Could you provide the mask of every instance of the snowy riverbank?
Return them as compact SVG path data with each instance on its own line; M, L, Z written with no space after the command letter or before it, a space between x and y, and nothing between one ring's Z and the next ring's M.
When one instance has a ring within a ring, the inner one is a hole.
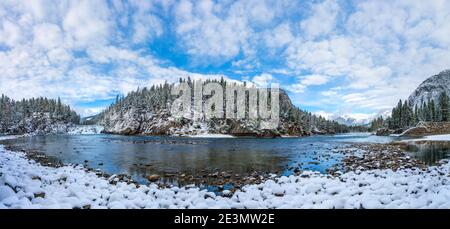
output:
M100 134L103 130L104 129L102 126L98 125L75 125L75 126L68 128L67 134L76 135L85 135L96 134Z
M231 135L225 134L215 134L203 133L205 134L191 135L186 135L186 137L197 138L234 138L236 137Z
M443 135L432 135L424 136L423 138L419 138L413 139L402 140L402 142L418 142L433 141L440 142L444 141L446 142L450 142L450 134L445 134Z
M431 167L426 171L407 169L394 172L390 170L376 170L360 172L350 172L334 178L329 176L310 172L305 172L298 176L275 178L258 185L248 185L237 191L230 197L217 196L213 193L193 187L180 188L176 187L160 189L155 185L135 187L136 185L119 182L115 185L105 178L99 177L94 172L87 172L81 167L64 166L59 168L46 167L26 158L24 153L7 151L0 145L0 208L450 208L450 164L446 164L439 167ZM225 195L230 194L225 191Z

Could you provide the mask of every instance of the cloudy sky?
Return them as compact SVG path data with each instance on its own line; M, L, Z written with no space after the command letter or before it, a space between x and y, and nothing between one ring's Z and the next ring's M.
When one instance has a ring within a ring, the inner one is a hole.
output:
M333 114L353 114L359 117L365 117L390 109L400 98L405 98L426 78L450 67L450 1L442 0L365 0L352 1L334 0L298 1L289 0L195 1L186 0L124 1L119 0L103 1L88 0L80 1L1 0L0 5L0 92L16 99L43 96L55 98L59 96L85 116L98 112L118 94L124 94L137 88L167 81L171 82L180 77L207 78L224 76L231 79L251 81L260 85L276 82L288 90L295 104L304 109L326 115Z

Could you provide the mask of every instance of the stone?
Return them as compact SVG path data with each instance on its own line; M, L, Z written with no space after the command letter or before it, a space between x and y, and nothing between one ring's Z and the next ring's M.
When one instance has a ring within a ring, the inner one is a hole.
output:
M160 178L160 176L156 174L154 174L147 177L147 179L151 182L155 182L159 180Z
M40 198L38 197L45 198L45 193L44 192L40 192L38 193L34 193L34 198Z

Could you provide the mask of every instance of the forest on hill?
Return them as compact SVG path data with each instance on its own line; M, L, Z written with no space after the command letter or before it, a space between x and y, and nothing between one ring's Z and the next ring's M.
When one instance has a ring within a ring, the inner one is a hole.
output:
M126 96L118 96L115 102L96 117L88 121L91 123L98 123L104 126L106 132L121 134L146 134L150 135L181 134L216 133L237 135L264 136L276 136L287 135L304 136L314 134L324 134L341 133L351 131L349 127L302 110L294 106L286 92L280 89L280 123L278 129L273 131L269 131L260 129L258 121L254 122L248 121L239 121L227 119L219 120L215 119L211 120L204 120L199 124L194 124L190 119L173 120L170 116L170 106L176 97L170 93L175 84L164 83L160 85L155 85L149 88L141 88L135 91L131 92ZM218 83L225 88L227 84L231 83L238 87L235 82L228 82L223 79L218 80L209 80L203 81L204 85L211 82ZM192 86L195 83L189 78L185 79L180 79L180 82L185 82ZM248 92L246 95L247 106L246 108L248 113ZM241 86L245 88L247 86L244 82Z
M0 99L0 133L13 134L34 133L32 132L44 133L64 131L64 127L71 124L78 124L80 121L80 116L69 106L62 103L60 99L50 99L43 97L27 99L23 99L19 101L16 101L4 95L2 95Z

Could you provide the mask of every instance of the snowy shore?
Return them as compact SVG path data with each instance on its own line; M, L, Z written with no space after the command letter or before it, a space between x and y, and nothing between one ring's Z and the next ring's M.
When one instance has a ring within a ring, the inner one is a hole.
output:
M184 135L185 137L198 138L235 138L235 136L226 134L215 134L203 133L205 134L189 135Z
M26 158L24 153L7 151L0 145L0 208L450 208L450 164L445 164L438 167L431 167L426 171L415 169L405 169L394 172L390 170L375 170L360 172L349 172L337 177L333 177L311 172L304 172L298 176L294 176L275 178L258 185L248 185L237 191L230 197L217 196L213 193L192 186L184 187L158 188L157 185L141 186L119 182L112 184L108 179L98 176L92 172L88 172L82 167L65 166L57 168L46 167ZM225 191L225 195L232 195Z
M425 136L422 138L412 139L402 140L402 142L416 142L433 141L442 142L442 141L446 142L450 142L450 134L446 134L442 135L431 135Z
M76 135L83 135L100 134L103 130L104 129L102 126L98 125L75 125L75 126L68 128L67 134Z

